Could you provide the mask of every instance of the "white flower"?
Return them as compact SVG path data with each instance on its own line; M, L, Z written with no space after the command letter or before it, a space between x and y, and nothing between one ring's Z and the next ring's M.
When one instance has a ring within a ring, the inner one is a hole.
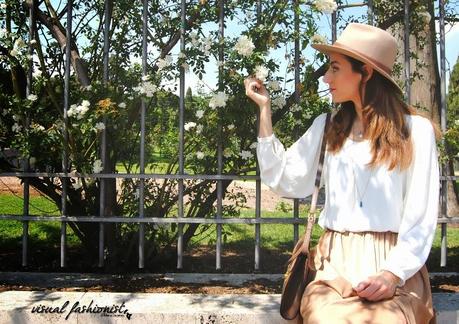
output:
M16 57L19 55L19 51L15 48L13 48L10 52L11 56Z
M235 127L234 124L229 124L227 127L228 130L231 130Z
M301 106L298 104L296 103L292 105L290 109L292 112L297 112L301 110Z
M34 78L37 78L41 76L42 75L42 71L40 69L36 69L32 72L34 73L32 74Z
M281 89L280 87L280 83L276 80L272 80L267 83L267 87L274 91L277 91Z
M103 122L99 122L95 124L95 129L99 131L104 130L106 128L104 123Z
M242 150L240 154L241 158L246 160L252 158L253 156L253 155L250 151Z
M278 108L282 108L286 103L286 101L284 97L282 96L278 96L272 100L272 106Z
M93 166L93 173L99 173L103 171L102 161L99 159L98 159L94 161Z
M4 38L7 37L8 34L6 28L2 28L1 30L0 28L0 38Z
M149 75L145 75L141 77L141 80L145 82L145 81L149 81L150 77Z
M34 123L30 126L34 129L40 131L44 131L45 129L42 125L35 123Z
M90 102L87 100L83 100L81 104L82 106L89 107L90 106Z
M125 104L127 103L121 102L118 106L123 109L126 108L127 105Z
M266 67L258 65L255 68L255 77L260 80L260 81L265 82L266 79L269 73L269 71Z
M204 111L202 110L198 110L196 113L196 117L199 119L203 117L204 113Z
M76 104L72 104L67 111L67 116L70 117L71 117L77 114L78 113L77 110L77 106Z
M14 43L13 48L21 49L22 48L26 46L26 44L22 38L18 38Z
M300 60L300 64L309 63L310 61L310 60L306 58L302 55L300 55L299 60Z
M251 55L255 47L251 39L246 36L247 35L242 35L237 41L234 48L240 55L247 56Z
M194 122L189 122L185 124L184 127L185 131L187 131L196 126L196 123Z
M223 156L226 158L230 158L231 156L231 150L228 148L226 148L223 152Z
M72 187L76 190L80 189L82 187L82 183L81 178L77 178L75 182L73 184L72 182Z
M420 11L419 15L426 24L428 24L430 22L431 18L431 16L429 12L425 11L421 12Z
M179 52L178 57L179 59L183 59L181 58L185 59L186 58L186 54L182 52Z
M196 133L200 134L201 133L203 129L203 125L201 124L200 124L196 126Z
M172 56L170 55L166 55L164 59L163 58L159 58L158 61L157 66L158 64L158 69L161 70L172 64L173 60Z
M153 97L154 93L158 92L157 91L157 86L150 81L146 81L137 87L133 89L141 94L143 94L147 97Z
M1 5L0 3L0 9L4 10L5 9L7 8L7 4L6 3L2 3Z
M191 44L192 42L193 47L197 47L199 44L199 40L197 38L198 36L196 32L191 32L190 34L191 40Z
M455 126L459 127L459 119L456 119L454 122Z
M211 37L207 37L202 41L200 50L206 55L209 55L210 53L209 51L211 48L213 41Z
M15 121L19 121L20 120L20 116L18 115L13 115L13 120Z
M197 159L203 159L205 155L204 154L203 152L199 151L195 153L197 154L196 155Z
M220 107L224 107L226 106L226 102L228 99L228 97L224 92L220 91L218 93L213 96L210 100L209 105L209 107L214 108Z
M323 44L327 43L327 39L323 36L319 34L314 34L311 38L311 42L317 44Z
M76 116L78 120L82 119L86 113L89 109L89 107L90 106L81 104L80 106L77 106L76 110L77 116Z
M27 97L28 100L32 101L32 102L37 100L39 98L34 94L29 94Z
M323 13L330 14L335 11L337 10L337 5L335 1L331 0L315 0L314 3L317 9Z
M34 45L38 43L37 42L35 39L33 39L30 41L30 45Z
M16 123L14 123L12 127L12 131L14 132L18 132L21 131L22 127L22 126Z
M17 38L14 43L13 48L10 52L11 55L17 57L19 54L20 50L26 46L26 45L22 38Z
M89 91L93 90L92 89L92 86L90 85L86 85L88 86L84 87L84 90Z
M257 147L257 142L253 142L250 146L251 149L256 149Z

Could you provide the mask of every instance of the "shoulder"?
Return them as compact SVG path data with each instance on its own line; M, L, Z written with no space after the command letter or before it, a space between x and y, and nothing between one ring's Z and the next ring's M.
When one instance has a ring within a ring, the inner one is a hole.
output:
M327 113L326 112L317 116L314 120L312 125L321 128L323 128L325 125Z
M431 120L423 116L419 115L405 115L405 121L406 119L408 125L411 130L411 134L416 137L421 136L421 137L426 136L434 136L434 129Z

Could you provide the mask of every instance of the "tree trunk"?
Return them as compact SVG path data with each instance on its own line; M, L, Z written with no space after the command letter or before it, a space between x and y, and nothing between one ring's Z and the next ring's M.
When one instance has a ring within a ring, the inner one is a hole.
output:
M415 78L411 85L410 103L418 108L418 110L429 117L440 127L441 103L441 99L440 78L438 64L438 58L436 46L435 24L435 20L431 19L429 23L425 24L425 28L421 31L419 36L410 35L410 52L415 53L418 59L417 61L422 63L422 66L417 66L415 58L410 60L410 64L411 76L415 73L420 75L422 78ZM447 181L447 216L459 216L459 196L455 191L452 181ZM389 30L397 39L399 51L398 62L405 66L403 53L404 45L404 29L401 23L397 23ZM425 5L432 18L434 14L433 2L425 1ZM448 175L454 175L454 167L452 161L446 166ZM403 71L400 81L405 82Z

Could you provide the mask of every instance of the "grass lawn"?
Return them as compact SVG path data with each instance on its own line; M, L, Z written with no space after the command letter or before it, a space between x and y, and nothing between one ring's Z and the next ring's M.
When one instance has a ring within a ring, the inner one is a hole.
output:
M293 226L280 224L261 224L261 245L264 249L276 251L275 253L288 253L292 250ZM253 251L255 242L255 225L223 224L223 233L224 249L231 249L243 251ZM29 226L29 238L30 244L44 249L58 247L60 243L60 222L41 222L30 221ZM19 254L21 245L22 223L18 221L0 220L0 245L2 250L15 251ZM459 227L448 226L447 234L448 256L447 260L449 272L452 264L459 264ZM30 206L30 214L35 215L51 214L55 216L59 214L57 207L44 197L31 197ZM0 214L22 214L22 199L11 195L0 195ZM446 270L439 267L440 261L440 225L438 227L430 256L428 262L429 271L439 271ZM209 230L192 238L191 247L211 246L215 244L216 234L216 226L211 226ZM69 246L77 247L81 243L68 226L67 233ZM291 217L291 213L273 212L262 212L262 217ZM317 242L322 230L318 225L313 230L313 245ZM254 217L255 210L242 210L239 217ZM301 224L299 230L300 235L305 230ZM303 209L299 216L306 216Z
M53 221L29 221L29 240L31 244L36 244L42 246L57 246L60 242L60 223ZM0 220L0 246L7 247L19 246L21 242L22 230L22 222L10 220ZM49 215L56 216L60 214L58 208L52 201L40 196L31 196L30 200L29 215ZM22 214L23 204L22 198L10 195L0 195L0 214ZM69 245L80 245L80 241L67 225L67 238Z
M145 173L149 173L166 174L167 168L169 164L167 161L158 161L158 162L147 164L145 166ZM127 173L126 167L121 163L117 163L116 166L116 171L119 173ZM140 169L139 164L132 164L130 173L139 173ZM195 173L194 172L190 170L187 169L185 164L185 172L191 175ZM251 171L246 174L247 175L256 175L256 171ZM177 172L178 168L178 165L176 169L171 173Z

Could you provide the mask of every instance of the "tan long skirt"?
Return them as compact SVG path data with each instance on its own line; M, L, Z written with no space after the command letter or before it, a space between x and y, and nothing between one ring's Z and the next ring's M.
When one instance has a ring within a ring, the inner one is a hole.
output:
M328 230L321 237L317 246L312 249L311 253L317 273L315 279L307 287L303 295L300 311L303 323L313 324L318 323L379 323L386 324L405 323L410 324L435 323L435 315L432 305L432 297L427 269L424 265L414 276L408 279L403 287L397 288L393 298L381 301L372 302L359 298L353 288L363 279L378 272L390 249L397 243L397 233L361 232L363 233L347 232L342 233Z

